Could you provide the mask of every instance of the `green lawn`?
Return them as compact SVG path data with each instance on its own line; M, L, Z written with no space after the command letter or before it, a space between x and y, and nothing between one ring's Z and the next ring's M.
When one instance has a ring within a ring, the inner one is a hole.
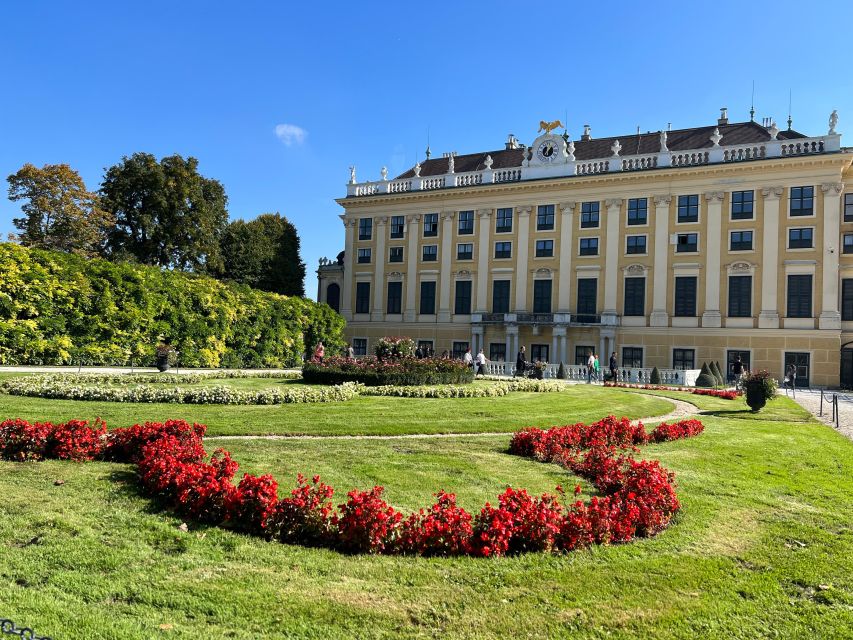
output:
M272 406L243 406L162 404L67 401L0 395L0 415L36 420L64 421L73 418L94 418L100 416L112 427L127 426L137 422L182 418L207 424L210 435L245 434L309 434L316 435L371 434L511 432L528 425L553 425L595 420L609 413L637 418L664 414L672 409L672 404L663 399L650 398L641 395L610 391L600 387L578 385L559 393L514 393L498 398L442 399L424 399L381 397L361 397L345 402Z
M853 627L853 443L814 421L787 399L774 400L761 414L750 414L742 402L673 394L699 405L707 431L697 438L644 447L639 456L658 459L676 474L682 510L668 530L653 539L557 556L538 554L492 560L351 556L266 542L212 527L179 531L180 521L139 495L129 466L98 463L0 463L0 614L57 638L665 638L852 638ZM440 488L457 491L464 506L475 509L509 483L538 491L575 484L575 478L560 468L506 455L507 436L473 438L388 440L217 441L232 450L244 471L275 473L285 490L293 485L295 472L320 473L340 491L384 483L390 501L405 510L426 504L430 493ZM480 404L497 422L533 424L529 407L542 399L539 416L553 403L573 403L569 417L556 407L542 425L612 412L640 398L630 392L579 387L578 396L522 394ZM358 410L325 419L349 432L394 431L395 415L408 425L411 411L397 400L362 398ZM469 400L431 401L411 405L425 414L423 424L450 422L455 432L454 410L470 421ZM88 404L29 400L10 411L2 395L2 415L53 416ZM304 430L330 430L316 421L330 406L276 408L290 422L305 421ZM122 425L132 413L120 413L111 421ZM210 408L188 407L188 416Z

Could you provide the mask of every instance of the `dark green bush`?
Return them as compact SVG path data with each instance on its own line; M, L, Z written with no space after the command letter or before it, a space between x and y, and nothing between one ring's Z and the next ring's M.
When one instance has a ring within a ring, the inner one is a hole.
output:
M312 384L340 384L344 382L360 382L368 386L393 385L403 386L470 383L474 378L474 370L458 360L401 358L388 361L381 361L375 358L367 358L352 360L337 357L325 358L323 362L311 361L305 363L302 370L304 382Z
M650 383L657 385L661 384L661 378L660 373L657 367L655 366L652 371L650 377Z
M716 386L716 379L713 375L707 363L703 363L699 376L697 377L696 384L697 387L711 388Z

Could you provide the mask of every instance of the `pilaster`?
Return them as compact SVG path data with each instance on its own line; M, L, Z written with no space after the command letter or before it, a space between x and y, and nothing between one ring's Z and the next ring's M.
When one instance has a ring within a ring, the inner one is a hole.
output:
M778 300L777 299L779 231L780 199L783 191L782 187L775 186L762 189L763 207L764 215L762 265L762 298L761 309L758 320L759 328L779 328Z
M841 194L844 187L843 183L823 183L821 187L823 194L823 221L824 243L822 283L822 306L819 318L819 329L841 329L841 316L839 310L839 252L843 249L839 246L840 240L840 226Z
M441 243L440 282L438 318L438 322L450 322L451 318L450 298L451 276L451 262L452 256L451 252L453 232L452 226L455 215L454 211L445 211L440 214L441 222Z
M573 252L573 235L575 202L570 201L558 204L561 213L560 226L559 260L558 283L558 298L557 309L558 313L569 313L571 301L571 271Z
M488 267L490 252L490 237L491 221L493 209L482 209L477 211L478 239L477 250L478 260L476 294L476 304L475 309L477 312L484 313L488 311L488 283L489 271Z
M417 315L417 297L419 288L417 283L418 261L418 239L419 227L421 216L416 214L407 216L406 221L405 233L407 242L407 256L406 303L404 313L404 322L412 322L416 321Z
M383 321L385 313L384 303L385 295L385 283L384 270L386 258L385 253L385 242L387 217L377 217L375 221L374 233L376 234L376 239L375 252L373 256L375 265L374 276L374 301L373 310L371 316L371 321Z
M347 219L345 215L341 215L340 217L345 227L345 240L343 293L341 309L341 314L346 321L351 321L353 313L352 302L353 278L353 267L356 263L356 257L354 254L354 237L356 220L352 219Z
M618 261L622 251L619 229L621 208L623 199L608 199L605 203L607 208L606 219L605 273L604 280L604 305L602 313L602 324L616 324L617 316Z
M653 287L653 308L650 317L650 326L665 327L669 325L669 318L666 306L667 298L669 241L669 211L672 195L667 195L654 196L655 210L655 237Z
M724 193L719 191L704 193L707 204L705 279L705 310L702 317L702 327L721 327L720 296L721 229L722 207Z
M516 283L515 311L527 311L528 258L530 219L532 207L528 206L526 207L517 207L516 210L518 221L518 234L517 238L515 279Z

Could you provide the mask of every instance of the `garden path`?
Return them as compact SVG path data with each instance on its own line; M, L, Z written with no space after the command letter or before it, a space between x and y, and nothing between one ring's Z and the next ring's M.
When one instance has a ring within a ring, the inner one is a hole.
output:
M462 438L503 436L512 435L508 432L482 432L476 433L413 434L391 435L252 435L240 435L210 436L205 438L206 441L235 440L393 440L443 438ZM655 424L667 421L675 421L700 412L699 408L692 403L667 397L663 398L649 394L638 394L659 399L663 399L675 406L668 414L642 418L632 421L632 425L641 422L648 424Z
M821 390L803 390L797 389L795 397L791 397L820 421L831 426L848 438L853 439L853 394L841 392L835 393L824 392L823 412L821 416ZM832 412L831 401L832 395L838 395L838 426L832 419ZM784 392L790 396L790 391Z

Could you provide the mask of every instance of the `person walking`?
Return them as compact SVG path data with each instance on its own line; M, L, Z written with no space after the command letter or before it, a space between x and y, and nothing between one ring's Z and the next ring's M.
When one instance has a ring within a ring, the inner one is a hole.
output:
M792 392L794 399L796 398L796 384L797 370L795 365L792 363L788 365L786 370L785 381L790 388Z
M526 358L525 347L521 346L518 352L516 361L515 374L516 376L521 375L523 376L526 369Z
M486 375L485 365L488 361L484 354L484 350L481 348L478 353L475 360L477 367L476 371L476 375Z
M612 382L617 383L618 366L617 357L617 352L613 351L611 355L609 361L609 366L611 377Z
M325 348L322 341L319 341L315 348L314 353L314 359L322 363L324 358Z
M348 342L346 352L348 360L349 359L354 361L355 357L354 349L351 343L349 343Z
M588 353L587 366L587 378L588 378L587 382L589 385L592 381L592 379L595 369L595 359L593 354L591 351Z
M464 364L468 367L473 368L474 364L473 358L470 347L468 347L465 352L463 356L463 360Z
M599 358L598 354L594 354L594 372L595 380L598 381L600 380L600 365Z
M739 355L737 355L734 360L731 367L731 371L733 382L737 385L744 372L744 368L743 364Z

